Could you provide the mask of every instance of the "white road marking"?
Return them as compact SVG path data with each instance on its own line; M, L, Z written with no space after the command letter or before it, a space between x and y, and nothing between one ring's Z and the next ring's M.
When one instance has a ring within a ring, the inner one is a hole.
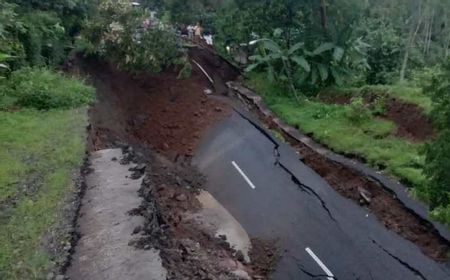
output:
M232 164L235 168L241 175L252 189L256 189L255 185L254 185L246 175L237 164L235 161L232 161Z
M322 269L326 274L328 276L327 279L329 280L333 280L335 279L333 274L332 273L325 265L309 247L308 247L305 249L307 252L313 259Z

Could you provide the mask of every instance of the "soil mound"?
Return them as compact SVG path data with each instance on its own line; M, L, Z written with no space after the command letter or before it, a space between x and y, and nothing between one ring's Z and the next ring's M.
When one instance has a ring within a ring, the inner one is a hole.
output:
M435 135L435 132L432 124L428 117L426 116L421 108L414 104L402 102L396 99L389 99L386 103L386 110L387 108L386 116L389 120L393 121L397 126L396 136L409 139L413 141L425 141L431 138Z
M398 137L405 138L414 142L423 142L434 137L435 133L431 120L427 117L422 108L415 104L404 102L395 98L386 98L385 103L385 113L379 116L385 118L395 123L397 128L394 135ZM336 104L345 105L351 103L351 96L343 94L332 95L331 93L320 97L320 100L329 104ZM369 106L373 104L379 95L374 94L370 94L364 98L367 105Z

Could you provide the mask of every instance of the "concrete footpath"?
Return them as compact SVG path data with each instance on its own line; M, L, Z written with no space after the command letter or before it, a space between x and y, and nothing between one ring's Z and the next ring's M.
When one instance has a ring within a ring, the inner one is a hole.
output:
M127 212L140 205L141 200L138 196L137 192L141 185L142 179L134 180L130 178L132 172L128 170L135 165L120 165L122 154L121 149L112 149L95 152L90 157L93 170L86 178L87 188L81 209L78 225L81 238L78 242L71 265L68 270L66 276L73 280L83 279L96 280L124 280L144 279L153 280L166 279L167 272L163 267L159 252L155 250L139 250L127 245L132 240L138 236L132 236L133 230L144 223L143 216L130 216Z

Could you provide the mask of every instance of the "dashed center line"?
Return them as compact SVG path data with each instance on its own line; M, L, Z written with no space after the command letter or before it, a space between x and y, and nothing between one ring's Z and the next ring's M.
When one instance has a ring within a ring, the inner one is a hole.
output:
M327 280L333 280L335 279L333 274L325 265L317 256L308 246L305 250L321 268L325 273L328 277L327 276Z
M234 167L240 174L252 189L256 189L256 187L255 186L247 176L237 164L235 161L233 161L231 162Z

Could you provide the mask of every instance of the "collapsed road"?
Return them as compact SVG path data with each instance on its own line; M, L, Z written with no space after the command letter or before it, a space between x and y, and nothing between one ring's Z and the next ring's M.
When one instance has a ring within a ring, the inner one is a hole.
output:
M206 97L205 93L213 79L217 92L225 94L223 82L235 78L235 73L224 71L223 61L216 57L209 60L207 53L197 50L190 54L203 69L194 69L192 77L185 81L177 80L174 73L156 77L132 77L114 69L108 64L87 63L82 72L89 74L98 92L98 101L91 111L90 145L93 151L114 146L116 141L124 142L160 153L174 162L185 161L193 164L207 178L202 188L209 192L233 217L251 239L274 241L281 257L270 277L274 279L441 279L450 279L450 269L447 263L437 262L424 254L416 244L387 229L370 211L341 196L320 176L300 160L300 155L288 145L276 138L262 126L258 119L244 109L234 97ZM181 279L200 279L184 275ZM209 78L204 77L204 72L209 73ZM174 262L165 260L162 264Z
M336 193L323 179L307 166L298 160L299 156L293 149L281 141L269 138L245 118L236 113L213 128L203 140L193 161L208 178L207 188L233 215L242 225L251 236L257 236L263 239L276 239L282 252L282 257L273 275L273 279L445 279L450 279L450 270L448 266L436 262L425 256L414 244L387 230L367 211ZM278 158L273 149L277 147L279 154Z

